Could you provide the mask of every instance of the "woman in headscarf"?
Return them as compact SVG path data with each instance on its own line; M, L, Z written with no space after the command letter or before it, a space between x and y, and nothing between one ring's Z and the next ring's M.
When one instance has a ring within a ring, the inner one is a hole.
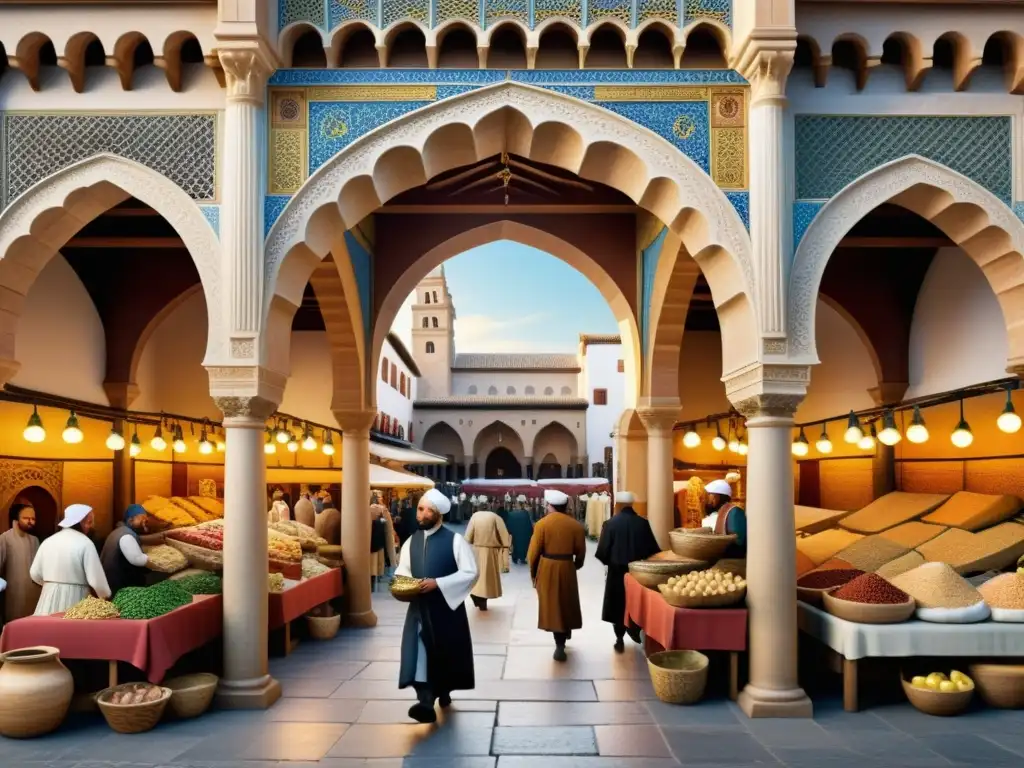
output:
M64 612L94 592L100 599L109 599L111 594L99 555L88 534L93 528L94 517L92 508L83 504L73 504L66 509L59 526L62 530L41 543L30 570L31 579L43 587L34 615L47 615Z
M129 506L125 512L123 520L107 537L101 551L100 558L111 594L115 595L121 588L129 586L144 586L147 574L148 556L142 551L140 536L149 533L147 511L140 505L134 504Z

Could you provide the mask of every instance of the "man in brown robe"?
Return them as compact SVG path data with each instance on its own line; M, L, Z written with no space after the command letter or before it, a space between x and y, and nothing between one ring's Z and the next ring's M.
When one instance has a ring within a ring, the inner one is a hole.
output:
M335 508L330 493L322 492L323 510L316 515L315 528L316 533L327 541L331 545L340 545L341 531L341 519L340 512Z
M479 610L486 611L488 599L496 599L502 596L501 572L503 558L511 544L511 538L505 524L499 515L489 510L484 501L471 517L464 537L473 547L478 566L479 577L470 594L473 603Z
M3 618L5 623L33 614L40 594L40 586L34 583L30 576L30 568L39 547L39 539L31 533L35 526L35 511L32 506L24 504L13 504L10 510L10 529L0 536L0 577L8 583L4 595L4 611Z
M586 550L586 533L584 527L567 513L569 497L558 490L546 490L544 495L547 506L546 515L534 528L527 559L538 596L539 604L538 628L554 634L556 648L553 658L557 661L566 661L565 643L571 636L572 630L582 628L582 616L576 572L583 566Z

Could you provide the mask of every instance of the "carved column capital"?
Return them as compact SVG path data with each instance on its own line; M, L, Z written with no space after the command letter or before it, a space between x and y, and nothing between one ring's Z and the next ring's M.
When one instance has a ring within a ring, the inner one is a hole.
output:
M642 406L637 409L637 414L648 431L648 435L671 432L680 417L680 406Z
M768 364L758 363L746 367L723 378L727 396L735 408L749 418L759 415L791 416L805 396L810 379L810 366L795 364Z
M343 433L359 435L364 433L368 435L371 428L377 415L375 411L357 410L333 410L333 413Z
M243 102L261 106L264 101L267 81L277 65L269 53L256 45L248 45L244 47L223 48L217 51L221 66L225 73L228 101Z
M763 417L792 418L803 399L803 395L772 393L757 394L739 401L733 401L734 407L748 420Z
M276 411L277 403L258 396L213 396L214 402L223 415L226 423L235 420L240 420L264 422Z
M759 102L774 102L778 104L784 103L786 82L793 66L796 42L792 40L752 41L745 51L737 67L751 84L751 106L757 106Z
M207 366L210 383L210 393L215 402L226 418L251 419L264 420L272 415L283 398L286 377L274 371L256 366Z

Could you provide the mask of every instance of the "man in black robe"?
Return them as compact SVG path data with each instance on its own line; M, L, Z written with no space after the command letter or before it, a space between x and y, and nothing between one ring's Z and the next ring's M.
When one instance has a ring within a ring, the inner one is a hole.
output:
M513 563L525 564L533 532L533 524L529 511L525 508L526 496L520 496L517 500L519 505L508 513L507 527L512 538L511 558Z
M647 519L639 516L631 506L635 499L631 492L617 492L615 498L617 511L603 527L595 557L608 567L603 605L602 620L613 624L616 638L615 650L621 653L624 649L624 635L628 632L635 642L640 643L639 631L635 625L625 626L626 597L624 580L630 562L646 559L661 551Z
M418 701L409 709L409 716L421 723L436 722L435 700L444 708L451 705L451 691L473 689L475 685L472 643L465 602L478 577L478 567L473 549L461 535L442 525L442 519L452 506L450 500L434 488L421 497L416 513L419 529L403 544L396 575L422 579L420 595L409 604L402 637L399 688L415 687Z

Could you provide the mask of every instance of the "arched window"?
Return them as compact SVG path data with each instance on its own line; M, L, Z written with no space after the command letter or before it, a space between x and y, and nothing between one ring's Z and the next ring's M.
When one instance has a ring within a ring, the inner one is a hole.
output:
M390 380L390 385L397 390L398 386L397 366L392 362Z
M438 319L437 317L433 317L432 319L431 317L432 323L432 327L434 328L438 328Z
M490 388L489 386L488 394L492 396L496 396L498 393L497 387L493 386L491 386Z
M404 373L400 373L400 385L399 389L400 393L404 396L406 395L406 378Z
M554 390L551 386L547 386L544 391L544 395L549 396L553 395L554 394Z
M525 394L529 396L529 395L533 395L535 394L535 390L533 386L527 386L525 389Z
M381 375L382 379L386 384L388 380L389 362L386 357L382 358Z
M512 396L516 394L516 390L514 386L508 386L506 390L506 394Z
M571 388L567 386L563 386L561 389L561 395L564 396L570 396L572 391Z
M425 295L425 303L430 305L431 301L430 292L426 292Z
M435 291L431 293L433 293L433 301L435 304L438 303L437 292Z
M476 385L470 385L468 388L468 394L473 395L479 394L478 393L478 389Z
M428 354L433 354L435 351L435 347L433 341L427 341L425 347L425 352Z
M425 316L422 321L422 327L426 329L427 328L429 327L429 319Z

